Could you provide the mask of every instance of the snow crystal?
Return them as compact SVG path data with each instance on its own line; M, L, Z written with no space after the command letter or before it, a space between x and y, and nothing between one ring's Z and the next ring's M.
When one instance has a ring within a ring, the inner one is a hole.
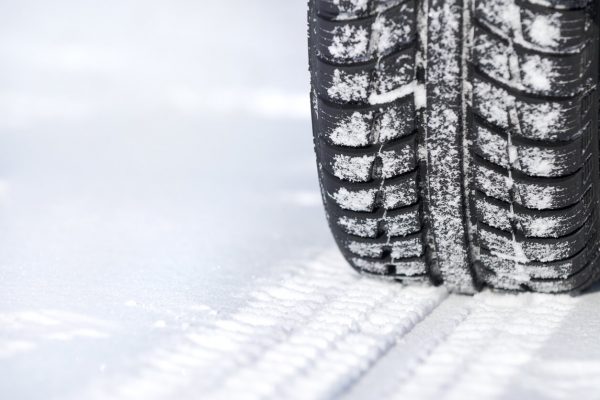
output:
M558 45L561 38L560 25L560 14L556 13L551 15L536 15L528 28L528 31L532 41L540 45L550 47L554 47Z
M375 141L378 143L383 143L404 135L410 133L409 124L406 118L403 117L402 111L400 111L395 107L390 107L385 110L375 124L374 129L374 133L378 140Z
M369 33L363 26L347 25L343 25L341 26L336 26L332 33L333 36L332 43L328 48L329 52L334 58L341 59L348 59L355 60L364 58L367 53L369 42Z
M369 137L371 129L371 124L372 112L364 114L357 112L353 112L351 116L339 122L329 135L330 140L337 145L355 147L365 146L369 144Z
M403 4L397 14L399 16L404 17L398 20L387 18L384 14L380 13L377 16L372 26L371 48L373 53L381 55L394 47L399 43L407 43L412 32L412 25L408 19L403 16L412 14L412 10L408 4Z
M491 201L486 201L480 198L477 198L475 204L476 208L482 219L486 224L496 228L506 230L510 230L511 226L510 221L508 217L509 212L504 208Z
M509 98L508 94L504 90L495 87L489 83L479 80L475 80L473 96L474 94L474 102L476 109L480 115L490 122L502 128L508 128L508 119L507 102Z
M582 7L591 2L591 0L527 0L533 4L563 10L568 10L573 7Z
M521 104L520 109L521 113L526 117L521 120L523 135L530 138L546 140L557 139L560 130L563 128L562 116L563 117L562 107L560 103L550 103L546 102L537 104L529 104L525 103Z
M516 263L525 263L530 262L523 247L522 243L518 242L512 233L510 238L498 234L486 229L480 229L479 231L480 237L485 246L489 249L491 253L499 258L512 261Z
M507 143L506 139L499 135L493 133L489 130L481 126L477 126L475 142L480 151L485 158L501 166L506 167L508 166L507 153Z
M405 97L414 92L414 89L416 85L416 81L412 81L412 82L385 93L372 93L369 97L369 103L373 105L382 104L392 102L398 99Z
M524 205L531 208L540 209L551 209L554 203L554 199L557 193L557 189L552 186L541 186L539 185L535 187L528 187L523 190L521 196L521 200Z
M368 219L364 218L360 219L343 216L338 219L338 224L345 229L348 233L362 237L372 237L376 236L377 232L378 222L376 219Z
M392 243L391 255L392 259L397 259L411 257L416 257L422 255L423 251L421 240L419 235L406 240L403 240Z
M474 54L476 54L478 64L490 75L503 82L510 80L509 57L511 51L507 45L502 42L493 40L491 36L487 34L482 34L477 36L473 50Z
M421 109L426 108L427 102L426 89L425 85L421 84L415 84L414 89L414 94L413 92L414 97L415 109Z
M414 233L420 228L419 223L419 216L417 211L413 213L405 213L391 217L385 217L386 228L387 234L391 236L405 236L409 234Z
M413 56L409 54L401 54L400 56L396 56L389 59L380 60L376 68L377 73L375 74L374 89L374 93L381 94L393 91L410 83L414 78ZM402 95L397 98L403 97Z
M350 241L348 244L348 249L353 253L359 256L373 258L377 258L381 257L383 250L383 244L375 243L368 243L364 242Z
M475 172L475 182L477 187L487 195L505 201L510 201L509 192L509 188L511 183L508 179L510 178L503 175L494 170L483 167L477 164Z
M536 55L534 56L528 56L526 61L522 64L521 68L523 75L523 79L522 81L524 85L533 89L541 91L549 91L551 88L551 81L555 75L553 62L545 58Z
M366 99L370 80L368 72L354 74L350 74L340 69L335 69L333 74L331 86L327 90L328 95L333 99L347 102L352 101L360 101Z
M427 182L431 223L431 249L438 261L436 265L448 286L461 290L470 291L472 281L463 239L466 235L464 220L462 176L462 164L460 155L463 145L463 131L461 125L462 105L455 102L462 97L463 78L461 73L462 63L462 32L464 28L462 20L462 3L454 0L428 2L422 11L420 26L426 25L427 42L423 49L425 57L427 80L436 84L427 87L427 108L424 138L428 177Z
M527 244L527 251L531 258L543 262L551 262L568 257L573 249L571 241L564 240L553 244L533 242Z
M559 224L560 220L554 217L544 217L538 216L533 218L528 227L529 232L528 232L531 236L542 237L555 236L554 233Z
M546 52L557 50L563 41L561 30L561 13L550 14L531 9L527 7L519 7L516 0L485 0L487 1L476 1L478 13L483 17L481 23L503 39L512 42L530 50ZM529 0L530 3L539 4L556 9L574 7L574 3L561 0L552 3L544 0ZM582 0L580 5L582 8L586 0Z
M360 13L368 10L369 0L333 0L333 4L337 6L339 10L339 13L336 19L340 20L344 20L354 18Z
M420 237L417 236L412 238L391 243L391 255L392 259L396 259L420 256L422 253L422 247ZM387 244L379 243L369 243L353 241L348 242L348 249L353 253L359 256L373 258L378 258L382 256L384 248Z
M414 185L407 187L409 185L391 185L383 188L384 194L384 207L387 209L391 209L396 208L402 206L413 204L417 201L417 197L416 188Z
M425 263L423 261L419 260L406 261L389 263L369 261L355 257L352 261L358 267L366 271L376 273L383 273L387 272L387 266L392 265L396 267L397 273L407 276L413 276L422 275L426 273Z
M518 154L517 147L511 144L507 146L508 150L508 156L510 165L511 164L515 164L517 160L518 156Z
M341 208L354 211L369 211L372 209L377 190L373 189L367 190L350 191L345 188L340 188L331 196Z
M386 151L380 152L379 156L382 162L382 174L383 178L391 178L408 171L414 166L414 151L410 146L406 146L397 151Z
M520 162L523 170L532 175L546 177L556 176L555 172L558 167L556 164L557 162L557 156L554 151L533 147L520 147L519 151L521 155Z
M370 261L359 258L353 258L352 261L357 267L367 272L370 272L378 274L383 274L387 272L388 263Z
M334 175L339 178L353 182L362 182L370 180L371 175L371 170L375 157L371 155L366 155L354 157L341 154L335 154L334 158L333 169Z

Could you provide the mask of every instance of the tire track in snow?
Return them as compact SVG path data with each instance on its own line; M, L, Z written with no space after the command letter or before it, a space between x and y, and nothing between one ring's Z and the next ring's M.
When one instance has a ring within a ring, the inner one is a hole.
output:
M493 293L488 291L474 296L473 301L474 305L470 314L422 363L416 366L412 377L394 391L394 398L403 399L409 398L428 399L446 398L451 399L478 398L493 398L501 395L522 367L528 363L574 307L579 299L564 295L551 295L527 293L518 295Z
M381 282L374 281L356 288L356 292L335 300L305 326L283 343L264 355L256 365L235 375L215 395L218 399L259 397L292 399L297 398L330 398L341 393L374 364L395 344L398 338L408 332L446 297L446 292L442 289L415 287L392 289L383 286Z
M315 398L338 393L348 386L393 346L399 336L408 331L447 297L446 289L423 286L407 288L397 283L361 277L350 269L336 250L297 267L293 273L279 282L267 285L251 294L247 305L231 315L184 334L139 360L132 366L136 373L125 378L117 377L98 382L91 386L87 398L136 399L156 399L200 395L210 398L294 397L299 395Z
M448 339L451 334L467 317L470 313L473 305L473 297L458 295L452 295L443 302L429 315L413 329L399 340L397 344L361 379L344 395L344 399L351 400L372 399L387 399L393 396L400 386L414 375L415 368L420 364L442 343Z
M115 328L113 324L104 320L69 311L52 309L30 309L21 311L9 312L0 312L0 361L5 362L15 356L34 351L40 347L51 346L58 342L70 342L80 339L102 340L111 337Z

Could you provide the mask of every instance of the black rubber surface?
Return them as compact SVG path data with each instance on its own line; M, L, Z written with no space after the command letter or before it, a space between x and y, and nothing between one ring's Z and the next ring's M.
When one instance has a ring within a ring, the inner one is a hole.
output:
M313 132L323 198L330 226L343 255L357 271L396 279L444 283L453 291L471 293L486 285L499 289L550 292L581 291L600 277L599 256L599 158L598 125L599 35L597 2L580 0L378 0L309 0L309 45Z

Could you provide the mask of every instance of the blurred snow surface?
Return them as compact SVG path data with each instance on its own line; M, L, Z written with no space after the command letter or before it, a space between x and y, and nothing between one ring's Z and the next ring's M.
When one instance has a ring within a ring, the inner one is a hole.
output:
M113 0L21 0L0 5L0 399L303 399L334 398L369 399L600 398L600 293L597 289L581 297L482 293L473 297L449 296L443 288L409 287L357 277L344 263L331 240L321 208L312 153L305 48L305 2L270 0L205 1Z

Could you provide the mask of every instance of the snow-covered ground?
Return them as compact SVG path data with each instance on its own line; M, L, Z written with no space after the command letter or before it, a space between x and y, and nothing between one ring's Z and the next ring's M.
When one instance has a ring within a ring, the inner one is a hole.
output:
M79 399L318 398L343 397L352 399L473 398L600 398L600 287L581 297L483 293L470 297L448 295L443 288L409 287L359 277L347 267L336 250L325 223L317 188L308 111L304 1L242 0L224 2L139 0L68 1L21 0L0 5L0 399Z

